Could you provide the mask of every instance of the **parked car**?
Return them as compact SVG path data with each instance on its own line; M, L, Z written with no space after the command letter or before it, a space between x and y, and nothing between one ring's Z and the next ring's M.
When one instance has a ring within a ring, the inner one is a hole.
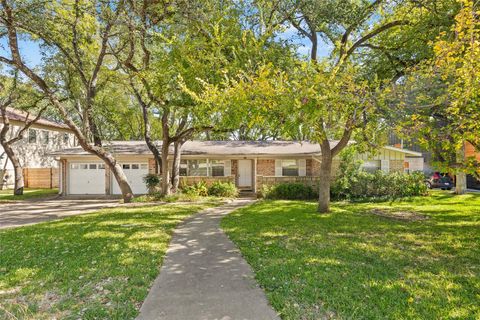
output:
M439 188L443 190L451 190L454 186L454 184L452 178L447 175L442 175L438 173L435 173L435 174L425 181L425 183L429 189L432 189Z

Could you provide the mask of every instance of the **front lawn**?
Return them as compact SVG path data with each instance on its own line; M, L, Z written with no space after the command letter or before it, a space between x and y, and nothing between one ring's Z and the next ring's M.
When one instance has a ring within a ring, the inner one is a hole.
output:
M480 319L480 194L470 194L456 197L446 193L434 192L432 196L391 203L333 203L331 214L321 215L316 213L316 204L296 201L265 201L237 211L226 217L222 222L223 228L238 246L256 273L257 280L266 291L269 301L284 319Z
M19 196L14 196L13 194L13 190L11 189L8 189L4 190L0 190L0 202L6 202L19 200L23 200L37 198L47 197L54 196L58 194L58 189L24 189L24 194Z
M183 205L162 205L154 207L110 209L90 214L81 215L52 222L0 231L0 319L134 319L154 279L158 275L162 260L168 246L173 228L183 219L204 208L215 205L214 203Z

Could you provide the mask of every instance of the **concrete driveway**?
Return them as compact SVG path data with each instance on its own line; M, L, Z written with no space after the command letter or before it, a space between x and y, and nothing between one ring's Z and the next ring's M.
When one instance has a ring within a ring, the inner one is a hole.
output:
M4 228L13 227L37 223L45 221L58 219L74 215L96 211L105 208L120 206L119 199L78 199L57 198L53 199L42 199L21 202L0 204L0 229Z

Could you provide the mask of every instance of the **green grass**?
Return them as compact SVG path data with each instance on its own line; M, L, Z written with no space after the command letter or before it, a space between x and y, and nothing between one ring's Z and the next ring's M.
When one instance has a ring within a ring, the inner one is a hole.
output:
M222 227L237 245L256 273L257 280L266 291L269 301L284 319L480 319L480 194L469 194L462 196L453 196L446 193L434 192L432 196L390 203L334 203L330 214L321 215L316 213L316 204L297 201L265 201L237 211L222 220ZM412 211L428 218L421 221L402 221L374 215L369 212L375 208L393 211Z
M53 196L58 194L58 189L26 189L24 190L24 194L19 196L15 196L13 195L13 191L12 189L8 189L6 190L0 190L0 202L7 202L19 200L25 200L29 199L46 197Z
M0 319L133 319L138 313L139 308L159 270L170 239L173 228L183 219L204 208L215 205L214 203L182 205L162 205L154 207L107 209L96 213L81 215L52 222L0 231Z

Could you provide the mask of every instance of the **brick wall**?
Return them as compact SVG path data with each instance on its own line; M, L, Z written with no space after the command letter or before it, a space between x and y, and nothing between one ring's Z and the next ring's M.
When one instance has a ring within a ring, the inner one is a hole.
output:
M320 168L321 162L314 159L311 159L311 175L314 176L319 176L320 174ZM340 160L334 159L332 162L332 176L336 176L338 172L340 164ZM307 162L307 175L309 175L308 172L308 159Z
M473 145L469 143L466 143L465 146L465 156L468 157L475 157L477 161L478 159L480 162L480 153L476 151Z
M404 160L390 160L390 172L404 172Z
M275 160L273 159L260 159L258 160L257 161L257 175L264 176L275 176Z
M148 170L150 174L155 174L156 172L156 163L154 158L150 158L149 160L148 158Z

